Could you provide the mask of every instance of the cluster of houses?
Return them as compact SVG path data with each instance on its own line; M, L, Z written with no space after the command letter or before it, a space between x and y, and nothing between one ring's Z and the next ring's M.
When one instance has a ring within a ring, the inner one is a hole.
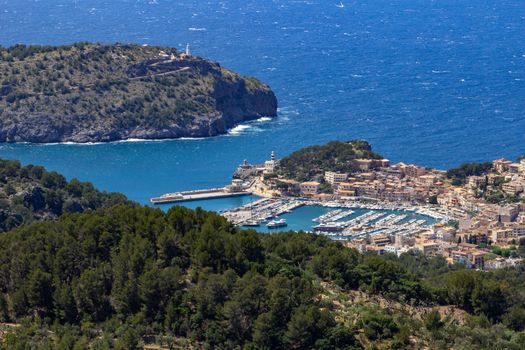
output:
M481 269L492 269L515 266L523 260L519 258L509 258L499 257L492 254L486 244L490 241L490 237L486 236L480 238L486 242L479 241L478 237L472 241L469 233L441 224L436 224L428 230L419 233L413 236L394 235L396 236L380 235L370 236L348 241L346 245L361 252L373 252L379 255L389 253L399 255L411 251L417 251L426 256L441 256L449 263L460 263L465 265L470 268Z
M353 174L328 171L324 173L324 182L330 185L332 195L342 198L347 197L358 197L362 199L371 199L398 202L426 202L430 196L439 194L443 184L442 180L444 175L442 171L421 167L416 165L400 163L390 166L388 159L357 159L356 162L360 171ZM294 184L297 192L302 196L321 199L327 196L321 192L321 181L309 181L300 183L282 179L273 180L278 183Z
M373 168L364 168L362 172L349 175L343 180L341 174L334 174L329 172L325 173L325 180L334 188L334 193L341 197L355 197L368 198L389 201L416 202L425 202L430 196L438 194L443 185L442 179L443 173L436 170L431 170L415 165L408 165L401 162L390 167L387 162L383 162L380 167Z
M441 224L437 224L427 231L420 232L414 237L368 237L348 242L348 245L362 251L372 251L382 254L387 252L399 255L410 250L417 250L426 255L439 255L445 258L450 263L458 262L473 268L487 269L514 266L522 259L498 257L491 253L491 246L497 246L504 249L517 246L525 236L525 177L525 160L515 163L502 159L493 161L493 170L486 175L468 177L464 186L455 186L437 181L428 195L435 195L438 204L444 212L457 219L457 228ZM515 198L516 203L488 203L480 194L480 189L487 191L502 191ZM426 176L422 170L420 176ZM409 177L416 174L412 173Z
M284 195L293 195L317 199L326 199L330 197L358 197L364 199L372 199L396 202L426 202L430 196L436 196L442 192L444 172L415 165L400 163L391 166L388 159L358 159L354 160L359 172L347 173L325 171L323 179L300 182L293 180L272 176L263 182L266 188L275 190ZM250 164L246 161L239 165L234 175L235 178L246 179L264 175L273 175L278 161L275 159L275 155L272 151L271 158L262 164L254 165ZM329 184L330 192L322 191L323 183Z
M464 186L447 188L445 192L438 197L438 202L443 208L452 212L459 218L460 235L477 244L489 243L504 247L515 244L525 237L525 159L517 163L502 159L493 161L493 169L489 174L481 176L471 176ZM480 188L484 191L501 191L514 200L516 203L506 202L506 204L490 203L479 196Z
M420 233L415 236L408 236L398 235L391 237L384 235L379 235L367 237L347 242L347 246L354 248L362 252L367 252L372 251L380 255L387 253L399 255L411 251L418 251L427 256L442 256L448 263L460 263L472 268L483 269L492 268L491 263L485 261L486 251L479 249L477 245L465 242L458 243L454 241L454 232L450 232L450 227L445 227L441 224L437 224L429 230ZM514 263L518 260L514 259L508 263Z

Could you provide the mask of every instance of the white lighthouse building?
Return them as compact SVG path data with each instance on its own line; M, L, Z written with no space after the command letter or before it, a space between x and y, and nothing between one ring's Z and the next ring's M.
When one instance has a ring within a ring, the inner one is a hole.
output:
M274 173L274 171L276 163L275 157L275 153L276 152L272 151L270 160L265 161L264 166L264 173L270 173L268 174Z

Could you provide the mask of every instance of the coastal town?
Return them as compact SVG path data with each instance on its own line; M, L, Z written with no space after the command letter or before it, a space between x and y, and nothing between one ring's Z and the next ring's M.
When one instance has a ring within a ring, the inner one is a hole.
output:
M525 237L525 159L515 162L503 158L484 164L481 170L474 166L476 175L462 174L458 177L451 171L447 172L411 164L400 163L392 164L386 159L354 159L355 172L324 171L323 175L302 182L281 176L278 171L279 162L272 151L271 158L262 164L253 165L245 161L236 169L232 184L224 188L225 193L247 192L260 196L259 200L223 213L234 224L245 227L255 227L265 224L269 229L286 227L286 222L280 216L302 206L322 206L332 209L326 214L314 219L313 232L330 236L359 251L380 254L390 253L398 255L413 250L429 256L442 256L449 263L460 263L476 269L490 269L515 266L522 260L518 253L521 239ZM362 214L355 216L355 209L361 209Z

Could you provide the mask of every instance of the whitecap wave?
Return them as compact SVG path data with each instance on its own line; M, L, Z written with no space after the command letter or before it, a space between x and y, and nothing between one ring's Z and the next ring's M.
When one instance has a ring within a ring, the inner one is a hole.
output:
M115 141L115 143L126 143L143 142L156 142L165 141L168 139L149 139L133 138L129 138L127 139L126 139Z
M243 133L250 132L254 133L255 132L260 132L264 130L256 126L262 124L272 121L273 119L269 117L262 117L255 120L247 122L243 124L240 124L228 130L228 131L227 135L232 136L237 136Z
M284 115L299 115L299 111L297 109L293 109L289 107L280 107L282 108L278 108L278 113Z
M65 145L84 146L88 146L104 144L104 142L80 142L64 141L66 142L61 142L41 143L21 142L18 143L23 144L28 144L42 146L48 146Z
M61 142L41 143L19 142L16 143L20 144L30 144L40 146L54 146L58 145L75 146L90 146L107 144L128 143L143 143L162 142L175 141L182 140L180 141L197 140L202 140L206 137L182 137L180 138L174 138L152 139L131 138L125 139L106 142L75 142L69 141Z
M244 132L252 127L251 125L244 124L240 124L229 130L228 133L230 135L238 135Z
M191 27L187 29L190 31L206 31L207 29L203 27Z
M183 138L173 139L175 140L192 141L203 140L207 138L203 137L181 137Z
M130 138L117 141L114 142L117 143L125 143L144 142L160 142L179 141L198 140L202 140L206 138L202 137L181 137L179 138L173 138L153 139L152 139Z

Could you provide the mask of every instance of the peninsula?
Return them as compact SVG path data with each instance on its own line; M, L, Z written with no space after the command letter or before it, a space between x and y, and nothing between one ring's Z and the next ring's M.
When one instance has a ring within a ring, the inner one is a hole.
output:
M242 76L222 67L216 62L192 55L188 46L183 54L174 49L143 45L78 43L67 46L32 46L18 45L0 50L0 142L27 142L38 143L61 142L106 142L129 139L162 139L188 137L207 137L226 133L231 128L240 123L264 117L276 117L277 100L270 88L256 79Z

